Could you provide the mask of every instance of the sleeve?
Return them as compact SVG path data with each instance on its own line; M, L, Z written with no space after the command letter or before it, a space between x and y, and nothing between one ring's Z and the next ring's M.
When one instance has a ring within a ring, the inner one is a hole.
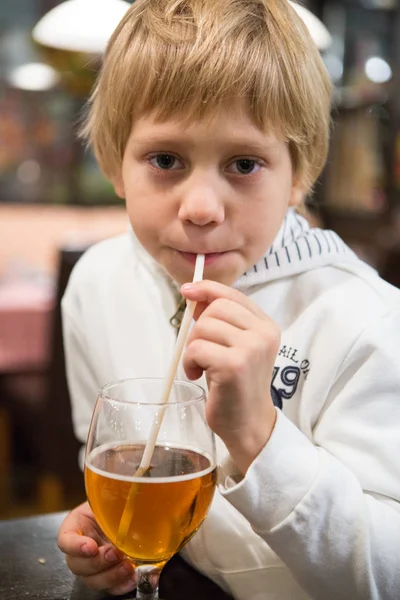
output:
M77 324L78 316L73 316L74 312L71 296L71 288L67 292L62 301L62 311L63 333L67 380L71 402L72 418L75 434L78 440L83 443L79 456L79 464L83 470L85 446L91 419L99 388L94 369L90 361L90 353L87 347L82 330Z
M248 520L257 534L265 540L287 566L302 587L314 600L393 600L400 597L400 569L398 555L400 544L400 352L399 347L400 315L396 313L370 326L360 335L340 367L336 381L313 429L313 439L309 439L279 411L276 427L267 445L250 467L245 477L238 484L234 473L228 470L222 482L221 492Z

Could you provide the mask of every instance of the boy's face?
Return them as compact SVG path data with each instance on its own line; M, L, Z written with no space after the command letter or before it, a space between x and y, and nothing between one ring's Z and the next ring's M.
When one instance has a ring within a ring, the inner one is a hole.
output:
M270 246L279 230L288 207L299 203L302 199L301 189L295 185L288 145L273 133L265 133L258 129L247 114L237 105L220 109L212 120L197 121L188 125L176 119L159 122L150 117L143 117L135 122L126 147L120 175L114 181L115 193L125 198L131 224L140 242L158 263L163 266L175 281L181 284L192 280L196 253L204 253L206 257L204 277L230 285L259 260Z

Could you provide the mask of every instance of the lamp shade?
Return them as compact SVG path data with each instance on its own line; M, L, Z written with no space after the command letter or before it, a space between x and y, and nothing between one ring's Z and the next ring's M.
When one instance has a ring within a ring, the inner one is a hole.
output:
M304 22L307 27L312 38L319 50L323 51L329 47L332 42L332 38L327 28L314 14L303 6L290 0L290 3Z
M82 52L90 54L102 54L111 35L129 7L129 3L123 0L67 0L52 9L37 23L32 32L33 38L39 45L76 52Z
M79 97L86 97L91 91L101 64L101 57L112 33L130 6L128 2L121 0L67 0L51 10L37 23L32 32L32 36L44 61L54 69L59 75L61 84L70 92Z

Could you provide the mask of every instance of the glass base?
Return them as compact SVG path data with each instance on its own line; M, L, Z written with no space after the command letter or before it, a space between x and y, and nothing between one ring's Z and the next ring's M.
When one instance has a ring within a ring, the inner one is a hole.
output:
M147 594L145 590L137 588L136 591L136 600L160 600L158 592L158 588L157 590L153 590L148 593Z
M154 566L138 566L135 570L137 588L136 593L136 600L159 600L158 588L161 569Z

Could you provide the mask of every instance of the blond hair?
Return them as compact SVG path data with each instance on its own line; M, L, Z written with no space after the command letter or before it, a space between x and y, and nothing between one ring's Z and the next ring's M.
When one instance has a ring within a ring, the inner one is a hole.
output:
M331 84L318 51L303 22L287 0L136 0L112 35L105 54L103 66L91 98L83 134L93 146L98 161L104 173L111 178L119 172L127 142L135 119L151 114L163 121L177 115L189 120L196 120L212 114L223 102L231 103L235 99L244 100L250 115L260 129L274 128L289 143L295 172L305 189L309 190L319 175L326 161L330 123Z

